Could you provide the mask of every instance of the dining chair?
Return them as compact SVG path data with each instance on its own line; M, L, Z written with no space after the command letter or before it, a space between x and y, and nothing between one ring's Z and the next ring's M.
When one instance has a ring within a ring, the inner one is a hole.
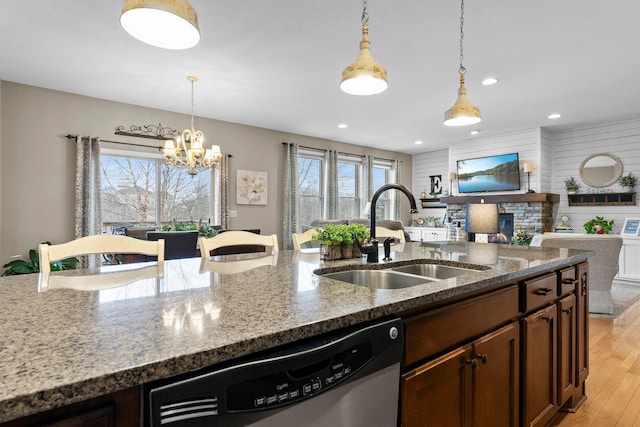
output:
M92 235L55 245L51 245L44 243L39 245L39 251L40 271L43 273L50 273L50 263L62 259L75 256L110 253L129 253L156 256L159 264L164 262L164 240L160 240L152 242L121 235Z
M376 226L376 237L379 241L381 237L392 237L398 239L400 243L405 243L405 235L403 230L393 230L380 226Z
M277 238L277 234L267 235L261 235L250 232L230 230L209 238L200 237L199 243L200 253L203 258L207 258L211 256L211 251L221 248L230 246L239 247L246 245L252 245L262 247L272 247L272 253L276 253L279 251ZM256 252L250 250L247 252Z
M307 243L305 242L310 242L313 236L317 232L315 228L312 228L302 233L292 233L292 237L293 247L294 250L299 250L302 248L302 244Z
M165 240L165 259L177 259L193 257L197 257L197 246L199 234L198 230L192 231L147 231L146 236L147 240L153 241L161 239Z

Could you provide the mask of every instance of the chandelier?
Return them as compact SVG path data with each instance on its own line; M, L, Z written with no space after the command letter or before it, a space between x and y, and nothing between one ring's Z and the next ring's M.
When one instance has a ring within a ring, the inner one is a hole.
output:
M195 176L199 171L203 171L211 168L218 163L222 156L219 145L214 145L209 149L204 150L204 136L201 130L196 131L194 127L193 102L193 92L194 82L199 79L194 76L187 76L187 79L191 81L191 127L182 131L181 136L175 140L175 145L173 140L166 140L163 153L168 163L178 168L186 169L189 175ZM188 144L190 148L186 148Z

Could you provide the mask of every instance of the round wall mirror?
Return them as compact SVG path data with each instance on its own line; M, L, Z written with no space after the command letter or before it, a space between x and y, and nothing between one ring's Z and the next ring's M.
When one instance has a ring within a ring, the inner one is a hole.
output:
M580 178L588 185L594 187L605 187L611 185L617 181L622 174L623 166L619 158L614 155L607 153L597 153L589 156L582 161L580 168Z

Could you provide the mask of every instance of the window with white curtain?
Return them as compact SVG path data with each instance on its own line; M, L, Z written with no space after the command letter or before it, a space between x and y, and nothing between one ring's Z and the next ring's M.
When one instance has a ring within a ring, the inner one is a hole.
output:
M213 197L212 174L210 170L199 172L194 176L189 175L186 170L167 165L163 157L159 155L119 150L103 149L101 153L102 184L102 198L101 202L103 226L107 232L111 225L120 223L161 225L176 222L197 222L201 220L206 223L212 215L212 204Z
M347 219L360 218L360 213L361 187L360 182L362 163L358 158L350 158L346 156L338 156L337 175L338 218Z
M299 218L300 224L308 226L314 219L323 219L323 212L324 196L323 192L324 184L324 158L319 152L315 152L300 150L298 156L298 178L299 212Z

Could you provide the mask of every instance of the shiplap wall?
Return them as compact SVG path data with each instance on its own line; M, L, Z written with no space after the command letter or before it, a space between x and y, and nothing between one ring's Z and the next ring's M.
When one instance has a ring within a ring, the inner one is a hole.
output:
M623 175L631 172L636 176L640 177L640 120L635 120L553 133L553 148L552 191L561 195L558 213L568 215L575 232L584 233L583 224L597 215L615 221L613 233L619 234L626 217L640 218L640 207L636 206L587 206L583 207L569 206L564 185L564 179L573 175L581 184L581 192L586 192L590 188L579 178L579 169L582 162L589 155L606 152L619 157L623 165ZM615 192L623 189L616 183L607 188ZM636 191L640 190L637 186Z
M420 198L421 192L424 188L428 194L430 190L430 176L435 175L441 175L442 179L442 188L449 191L449 185L448 174L449 170L455 171L455 169L449 169L449 149L417 154L412 157L412 192L416 198ZM416 217L435 216L442 219L446 213L446 209L431 208L425 209L419 206L420 213Z
M568 214L575 233L584 233L583 223L596 216L601 216L615 220L614 233L620 233L624 220L629 217L640 218L640 206L606 206L568 207L564 179L572 175L581 182L579 178L579 169L582 162L587 156L598 153L607 152L617 156L622 160L625 175L631 172L640 178L640 119L583 128L553 132L543 129L532 129L493 137L481 138L454 144L447 150L413 155L413 190L417 198L422 188L428 188L429 175L441 174L448 185L448 171L456 171L456 160L499 154L518 152L521 166L526 162L533 162L535 166L531 176L531 188L537 192L547 192L561 194L560 202L554 211L555 219L560 214ZM521 172L521 192L527 191L527 175ZM609 187L609 191L620 191L621 187L617 183ZM453 182L453 194L457 195L457 182ZM589 187L582 183L582 191L586 191ZM640 191L640 185L635 190Z
M527 175L522 170L523 164L527 162L532 162L535 166L534 170L531 174L531 189L538 192L542 191L539 180L540 175L539 170L540 160L539 156L540 150L540 129L532 129L523 131L506 134L494 137L478 138L471 141L467 141L451 145L449 151L449 170L456 171L456 161L461 160L495 155L506 154L517 152L519 156L520 167L521 171L521 192L527 192ZM457 181L454 185L454 194L457 195ZM491 194L505 194L509 192L497 192Z

